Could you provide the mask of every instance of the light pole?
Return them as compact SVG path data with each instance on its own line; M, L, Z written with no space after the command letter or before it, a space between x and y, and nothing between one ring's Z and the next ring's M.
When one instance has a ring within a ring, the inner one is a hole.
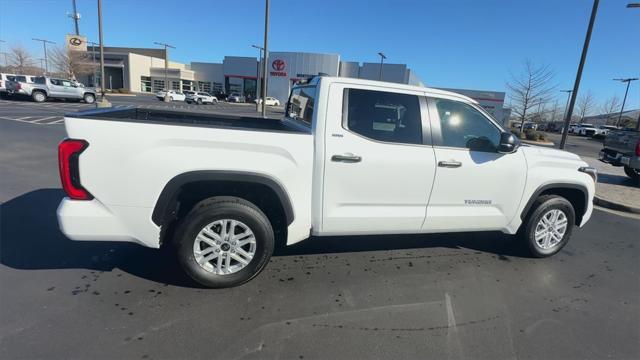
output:
M640 3L630 3L625 6L628 8L640 8ZM638 118L636 124L635 130L637 131L640 130L640 114L639 112Z
M616 123L616 127L620 126L619 125L626 101L627 96L629 88L631 82L634 81L638 80L638 78L626 78L622 79L618 78L620 79L612 79L615 81L619 81L623 83L627 82L625 93L623 100L623 101L619 115L619 117Z
M572 90L561 90L561 92L563 92L567 93L567 102L565 106L565 109L563 113L563 119L565 118L569 103L571 95L571 93L574 91Z
M68 14L68 16L74 20L75 33L76 37L80 35L79 30L79 19L81 18L79 13L77 11L76 0L72 0L73 12L73 14Z
M95 54L96 54L95 48L97 44L96 42L90 41L86 42L91 45L92 52L92 56L93 76L93 85L95 88L96 84L96 80L97 76L96 72L97 68L96 63L96 58Z
M104 56L103 28L102 23L102 0L97 0L98 10L99 39L100 51L100 63L101 85L101 101L96 103L96 107L102 108L107 107L111 107L110 103L105 97L105 91L106 81L105 77Z
M264 81L262 81L262 86L261 97L262 95L261 109L262 117L266 119L266 105L267 88L268 78L267 73L268 51L268 40L269 22L269 18L270 0L266 0L265 5L265 19L264 42L263 46L264 56L264 60L262 66Z
M568 132L570 121L574 107L580 83L582 73L588 50L593 27L595 20L599 3L599 0L594 0L587 32L584 43L580 61L573 89L571 94L571 98L565 120L565 125L563 130L561 142L559 148L564 149Z
M171 100L169 93L168 80L168 48L176 49L175 48L175 47L166 43L154 42L154 44L162 46L164 46L165 53L164 70L164 79L165 91L164 102L170 102Z
M382 80L383 66L383 62L386 58L386 57L382 52L378 52L378 56L379 55L381 59L380 60L379 77L380 82Z
M43 58L38 58L39 61L40 59L40 63L41 67L43 70L44 72L44 63L45 59ZM45 75L44 73L43 75Z
M33 40L42 42L44 50L45 62L45 75L48 74L48 60L47 49L46 45L47 43L51 44L55 44L55 42L43 39L33 38L31 39Z
M255 48L259 50L259 55L257 67L257 75L256 80L257 78L256 91L256 111L260 111L260 98L262 97L257 96L257 92L261 87L262 82L264 81L263 77L260 72L260 67L262 63L262 53L264 49L264 48L257 45L251 45L252 48Z

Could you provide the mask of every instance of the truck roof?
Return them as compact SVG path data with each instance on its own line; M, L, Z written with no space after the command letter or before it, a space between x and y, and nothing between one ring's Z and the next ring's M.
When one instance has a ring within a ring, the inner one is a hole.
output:
M311 84L322 79L324 81L344 83L382 87L392 88L401 90L427 92L432 95L439 96L448 96L457 98L471 103L478 104L477 101L467 96L457 93L449 91L426 87L383 81L371 80L354 78L326 76L318 76L310 81Z

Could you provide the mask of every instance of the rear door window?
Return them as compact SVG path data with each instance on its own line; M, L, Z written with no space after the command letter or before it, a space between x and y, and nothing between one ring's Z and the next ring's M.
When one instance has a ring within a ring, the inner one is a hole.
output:
M410 144L423 144L422 127L419 97L415 95L360 89L345 89L343 101L343 126L349 130L370 139L387 142Z

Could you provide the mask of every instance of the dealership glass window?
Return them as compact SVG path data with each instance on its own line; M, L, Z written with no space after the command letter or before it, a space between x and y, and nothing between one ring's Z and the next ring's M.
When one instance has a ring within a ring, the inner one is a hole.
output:
M223 84L221 83L214 82L213 85L213 92L217 94L218 93L224 93L223 88Z
M180 91L180 81L171 81L171 89L173 90Z
M186 90L189 91L193 90L192 87L193 82L191 81L186 80L182 80L182 90Z
M244 95L249 99L254 99L256 98L257 86L257 80L255 79L245 78L244 81Z
M312 120L316 93L316 86L300 86L292 89L287 108L287 117L300 120L310 125L312 124Z
M422 127L419 97L414 95L358 89L345 89L343 99L343 126L352 131L365 137L376 140L388 142L411 144L422 144Z
M141 91L144 92L151 92L152 90L151 81L151 77L141 76Z
M164 90L164 80L159 80L155 79L157 80L153 80L153 91L155 92L159 91Z
M457 101L442 99L434 99L440 120L441 135L441 139L434 139L435 145L460 148L465 148L480 151L494 151L499 143L501 132L486 116L472 106L468 104Z
M200 91L207 92L211 92L211 82L207 82L199 81L198 84L198 90Z

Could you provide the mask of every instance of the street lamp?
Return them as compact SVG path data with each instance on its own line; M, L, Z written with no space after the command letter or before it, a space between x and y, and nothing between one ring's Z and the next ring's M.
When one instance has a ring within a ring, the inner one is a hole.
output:
M387 58L386 57L382 52L378 52L378 56L379 55L381 59L380 60L379 76L379 80L382 80L383 65L383 61Z
M263 47L253 44L255 45L251 45L251 47L259 50L259 55L257 67L256 88L256 99L259 100L260 98L257 93L260 88L261 85L264 80L260 73L260 66L262 63L262 53L264 49ZM256 101L256 111L260 111L260 101Z
M561 142L559 148L563 150L565 145L571 118L575 103L580 83L582 73L588 50L592 31L596 16L599 3L599 0L594 0L593 6L587 31L579 64L573 89L571 94L571 98L565 120L565 125L563 130Z
M98 12L99 37L100 53L100 63L101 85L101 98L100 102L96 102L96 107L102 108L111 107L110 103L105 97L105 88L106 84L104 62L104 44L103 40L102 11L102 0L97 0Z
M615 81L619 81L623 83L627 82L625 93L623 100L623 101L619 115L619 117L616 123L616 127L618 127L620 122L621 118L624 108L629 88L631 82L634 81L638 80L638 78L625 78L623 79L620 78L616 79L612 79Z
M33 38L31 39L33 40L42 42L44 50L45 62L45 75L48 74L48 60L46 44L48 43L51 44L55 44L55 42L43 39Z
M565 109L563 113L563 119L566 115L566 112L569 104L571 93L574 91L572 90L561 90L559 91L567 93L567 102L565 106Z
M261 93L262 97L261 109L262 117L266 118L266 105L267 88L268 78L267 74L268 50L268 40L269 22L269 18L270 0L265 0L265 19L264 42L263 46L264 56L264 60L262 66L264 81L262 81L262 89Z
M175 48L175 47L166 43L154 42L154 44L162 46L164 46L165 53L164 70L164 77L165 91L164 102L170 102L171 100L170 96L168 92L169 91L168 82L168 48L176 49Z

